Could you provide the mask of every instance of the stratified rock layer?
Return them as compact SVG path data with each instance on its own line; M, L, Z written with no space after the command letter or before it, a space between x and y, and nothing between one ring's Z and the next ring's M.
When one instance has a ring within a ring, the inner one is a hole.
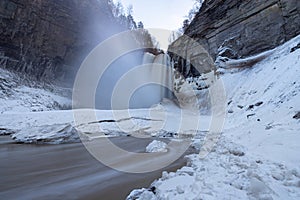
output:
M206 0L199 12L184 33L196 41L206 49L214 60L219 53L226 57L237 58L246 57L252 55L271 49L300 34L300 0L260 0L256 1L250 0ZM181 38L173 43L170 47L171 50L176 48L183 52L187 52L190 48L186 39ZM190 74L194 75L194 72L186 69L186 67L178 56L174 55L173 59L178 62L177 67L186 75ZM200 58L195 52L187 53L186 59L192 59L196 60ZM183 55L186 53L179 53Z
M23 73L41 80L54 80L66 81L72 78L81 62L89 51L101 41L117 31L118 28L112 26L115 22L107 0L102 1L92 0L0 0L0 67L2 67Z

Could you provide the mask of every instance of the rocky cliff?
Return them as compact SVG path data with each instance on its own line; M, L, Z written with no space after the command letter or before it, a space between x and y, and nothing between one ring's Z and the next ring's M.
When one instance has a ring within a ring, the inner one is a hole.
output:
M206 0L201 8L199 12L184 33L193 39L205 48L213 59L220 55L231 58L240 58L252 55L271 49L300 34L300 0L254 0ZM175 49L179 49L181 55L186 55L185 58L173 55L173 59L177 62L177 67L186 75L190 74L195 75L195 72L191 71L189 67L187 70L185 63L181 60L188 59L193 59L195 64L200 63L201 56L197 56L197 52L187 52L191 49L185 36L174 42L170 47L170 50Z
M108 0L101 1L95 0L0 0L0 66L9 69L34 77L39 80L56 80L65 82L71 80L85 55L90 50L101 41L119 30L120 28L112 24L116 24Z

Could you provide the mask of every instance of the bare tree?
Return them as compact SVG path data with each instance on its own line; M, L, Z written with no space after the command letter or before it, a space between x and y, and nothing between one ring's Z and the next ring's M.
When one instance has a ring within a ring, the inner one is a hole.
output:
M205 0L193 0L195 1L194 4L193 8L191 9L186 17L187 18L183 21L183 25L182 30L184 32L188 26L190 22L194 19L195 16L199 11L202 6L202 5Z
M131 3L127 8L127 15L132 15L133 13L133 6Z

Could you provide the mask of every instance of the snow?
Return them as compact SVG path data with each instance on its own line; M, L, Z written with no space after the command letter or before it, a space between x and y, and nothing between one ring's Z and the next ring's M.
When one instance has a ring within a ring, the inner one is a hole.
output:
M150 153L153 152L165 152L169 151L167 149L167 144L163 142L155 140L151 142L146 148L146 152Z
M6 135L10 135L16 132L13 132L15 131L5 128L0 128L0 136Z
M4 69L0 69L0 113L17 112L28 112L45 111L67 109L71 109L71 102L70 98L68 98L70 91L69 89L56 87L52 85L46 85L48 84L40 85L36 84L34 81L30 81L25 79L26 78L22 79L17 75ZM59 93L65 93L65 96L58 94Z
M230 61L228 65L218 70L223 81L226 90L228 103L227 109L228 113L225 126L217 145L209 155L202 159L198 154L188 155L188 165L174 172L163 172L162 177L151 184L150 188L155 188L155 192L143 189L133 191L126 199L231 199L300 199L300 159L299 155L300 147L300 120L295 117L299 111L300 100L300 49L291 50L300 43L300 36L273 50L246 59ZM201 149L201 138L194 140L193 145L197 149ZM141 198L144 194L147 193L147 198Z
M240 152L241 147L222 138L217 148L204 159L200 159L198 155L189 155L190 167L185 167L179 170L175 173L163 173L162 177L150 186L156 188L156 194L150 197L153 199L239 199L299 199L299 169L290 169L282 164L269 161L258 158L245 154L236 154L234 150ZM133 198L134 193L130 194Z
M232 59L220 56L217 57L215 63L218 67L225 69L240 68L246 67L250 67L266 58L272 54L273 52L274 54L274 50L271 50L267 51L257 55L242 59Z
M206 116L198 117L190 113L186 113L182 116L180 110L175 104L170 101L165 101L155 107L148 109L138 109L113 111L109 110L86 110L88 109L76 110L46 111L40 112L8 112L0 115L0 133L13 134L12 136L17 142L32 143L50 143L54 144L74 142L79 142L79 138L74 136L79 134L88 140L92 140L101 137L129 136L142 137L153 137L185 139L189 138L191 139L199 135L203 136L203 133L208 132L210 117ZM196 127L200 130L194 130L190 128L196 125L195 123L180 125L180 119L184 117L193 121L198 120ZM73 127L76 131L59 131L68 126ZM96 117L91 116L85 117L86 113L93 111ZM74 118L74 116L82 114L84 116L82 119ZM162 143L157 143L152 146L153 150L159 145L163 146Z
M52 125L46 125L42 126L32 127L28 130L29 129L23 129L11 135L12 139L13 139L18 142L27 143L31 143L40 144L38 143L47 144L54 144L69 143L80 142L79 131L78 133L77 129L70 124L54 124Z
M285 44L269 52L245 59L228 62L229 67L225 67L218 70L223 81L227 96L228 112L224 129L218 143L209 155L201 159L198 154L188 155L188 165L172 173L164 172L161 178L153 182L149 189L141 189L135 190L129 195L128 199L260 199L300 199L300 159L299 155L300 145L300 120L295 117L300 110L300 72L300 50L296 49L291 53L291 49L300 43L300 35ZM210 111L205 103L209 97L204 77L188 79L189 85L182 84L179 78L175 82L177 89L183 91L182 100L189 105L189 92L184 93L186 87L193 87L198 98L203 98L198 103L199 112L207 114L199 116L194 112L182 112L175 103L166 100L150 109L142 109L111 111L99 110L93 111L96 117L83 117L91 110L70 110L52 111L56 108L66 107L70 104L70 100L42 88L25 86L18 83L13 75L5 70L1 70L0 125L0 134L5 135L11 134L12 138L18 142L55 144L77 142L81 139L92 140L99 137L125 136L130 135L138 137L156 137L178 139L191 139L193 148L200 150L209 130L211 120ZM165 143L154 141L148 147L148 152L167 150ZM77 115L83 115L82 121L73 117Z
M152 192L148 190L143 188L143 189L136 190L132 191L127 199L128 200L157 200L156 196Z
M296 162L300 163L300 157L296 156L300 146L294 141L299 141L300 137L299 132L300 128L298 120L292 118L299 111L300 87L299 77L300 73L300 54L299 50L290 53L290 49L297 45L300 40L300 36L276 49L273 54L250 69L246 69L238 73L228 73L223 76L228 96L228 102L232 101L228 107L233 111L228 117L225 132L231 137L233 141L237 141L241 144L249 147L250 151L266 158L292 164ZM260 101L263 104L259 105Z
M184 77L176 73L175 75L174 84L175 95L178 100L180 103L181 107L186 109L195 108L203 115L210 115L211 113L211 108L209 91L206 89L208 88L210 83L209 84L207 80L210 78L211 74L202 75L198 77L191 77L184 79ZM194 98L196 97L197 99Z

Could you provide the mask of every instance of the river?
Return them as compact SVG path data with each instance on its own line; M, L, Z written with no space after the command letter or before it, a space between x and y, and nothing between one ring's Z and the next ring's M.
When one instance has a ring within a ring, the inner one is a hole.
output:
M91 156L81 143L53 145L16 144L9 136L1 136L0 139L0 199L20 199L24 200L29 199L31 200L38 199L99 199L112 200L124 199L134 188L149 187L153 181L161 176L162 171L174 171L183 166L186 162L182 155L178 160L167 167L150 173L138 174L131 174L117 171L102 164ZM111 139L114 143L123 148L135 152L144 152L146 147L154 138L140 139L132 137L118 137ZM191 153L193 149L189 149L187 153Z

